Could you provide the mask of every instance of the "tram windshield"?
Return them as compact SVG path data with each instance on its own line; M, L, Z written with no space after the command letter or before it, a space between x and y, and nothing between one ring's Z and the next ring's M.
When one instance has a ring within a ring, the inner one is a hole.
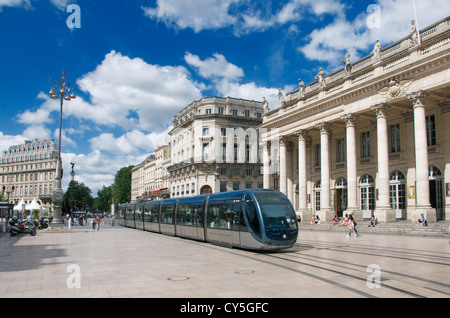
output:
M279 233L296 232L297 230L296 214L291 205L289 200L282 194L278 192L268 192L254 193L260 205L264 223L267 234L272 233Z

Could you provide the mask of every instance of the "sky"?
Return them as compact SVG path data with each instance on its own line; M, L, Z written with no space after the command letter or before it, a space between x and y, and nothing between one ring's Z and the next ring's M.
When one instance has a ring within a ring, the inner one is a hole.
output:
M349 53L353 62L371 53L377 39L385 46L408 35L412 21L415 17L413 0L283 0L277 1L233 0L0 0L0 105L2 120L0 127L0 152L29 140L59 139L59 102L48 95L50 78L60 78L64 68L67 81L71 81L76 98L63 104L62 145L63 170L70 171L70 162L75 162L76 180L90 188L95 198L98 190L113 183L115 174L122 167L139 164L159 146L168 143L173 117L193 101L209 96L232 97L261 101L265 96L271 110L279 107L278 88L285 94L297 89L300 78L306 84L312 82L322 66L327 74L343 67L342 59ZM421 29L450 15L450 0L415 0L418 24ZM66 190L70 179L67 173L62 184Z

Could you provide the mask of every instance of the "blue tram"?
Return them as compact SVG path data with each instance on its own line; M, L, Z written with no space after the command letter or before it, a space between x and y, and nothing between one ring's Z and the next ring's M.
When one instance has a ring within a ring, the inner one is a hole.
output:
M297 240L298 232L298 226L295 212L288 198L283 194L277 191L262 189L247 189L235 191L181 198L123 204L119 205L118 214L116 218L118 224L127 227L208 242L223 246L257 250L268 250L288 248L292 247Z

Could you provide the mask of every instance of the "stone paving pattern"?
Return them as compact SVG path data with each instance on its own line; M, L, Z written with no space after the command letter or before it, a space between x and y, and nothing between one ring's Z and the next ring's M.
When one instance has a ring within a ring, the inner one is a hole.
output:
M104 223L99 231L87 226L74 226L71 233L48 233L41 231L34 237L29 236L11 237L6 234L0 234L0 298L51 297L56 298L102 297L203 298L253 298L328 297L332 298L379 297L450 297L450 250L448 237L429 237L364 233L359 237L346 237L344 232L301 231L296 245L290 250L273 253L261 253L221 247L206 243L115 226ZM381 269L381 288L369 288L367 284L367 266L377 263ZM67 282L76 282L68 269L71 264L78 266L80 275L80 288L69 288Z

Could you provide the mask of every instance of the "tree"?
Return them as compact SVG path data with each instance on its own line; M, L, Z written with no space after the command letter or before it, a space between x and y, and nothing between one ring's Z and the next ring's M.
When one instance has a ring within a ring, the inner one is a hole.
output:
M103 186L102 189L98 190L94 205L94 209L101 211L109 211L112 203L112 186Z
M115 203L125 203L130 202L131 198L131 173L133 166L130 166L122 168L116 173L114 183L112 186L112 194L114 198Z
M71 181L67 190L64 196L63 209L64 211L68 212L72 210L80 209L84 210L88 209L88 207L92 206L93 200L90 188L86 186L82 182L81 184L76 181Z

